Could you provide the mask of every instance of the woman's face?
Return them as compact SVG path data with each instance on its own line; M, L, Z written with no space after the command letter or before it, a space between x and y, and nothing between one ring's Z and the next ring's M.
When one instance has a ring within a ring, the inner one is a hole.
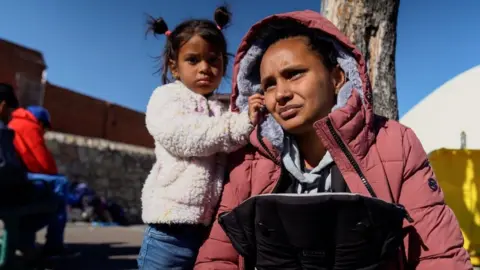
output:
M314 122L328 115L336 102L335 98L337 90L342 86L345 80L344 74L339 67L329 70L324 66L322 56L308 48L308 40L304 37L295 37L281 40L270 46L265 53L262 59L260 68L261 84L264 91L266 107L280 125L288 132L296 135L311 131Z

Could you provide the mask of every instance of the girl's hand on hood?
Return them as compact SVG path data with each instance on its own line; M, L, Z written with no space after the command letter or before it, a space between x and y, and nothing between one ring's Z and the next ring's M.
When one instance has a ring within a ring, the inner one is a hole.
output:
M249 97L248 101L249 103L249 107L248 114L249 112L250 121L254 127L255 126L260 122L260 119L261 115L264 110L264 96L260 94L257 93Z

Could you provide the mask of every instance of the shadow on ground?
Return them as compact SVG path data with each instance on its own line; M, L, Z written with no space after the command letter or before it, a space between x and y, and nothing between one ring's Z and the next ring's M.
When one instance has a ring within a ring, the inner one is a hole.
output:
M138 269L136 259L140 246L129 246L125 243L95 243L91 244L87 243L76 244L68 244L69 253L73 253L74 255L64 258L56 260L50 263L48 269L63 270L111 270L115 269L115 270Z

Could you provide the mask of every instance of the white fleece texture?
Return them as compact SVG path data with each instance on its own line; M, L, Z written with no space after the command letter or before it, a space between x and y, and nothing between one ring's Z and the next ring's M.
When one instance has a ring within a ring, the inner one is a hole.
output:
M249 135L253 128L249 120L247 111L239 114L226 111L221 102L213 99L208 99L187 89L181 82L177 81L157 88L153 93L148 104L146 112L146 125L155 142L156 162L145 182L142 192L142 218L145 223L184 224L202 224L209 225L213 217L215 208L221 195L225 171L225 153L234 151L247 144Z

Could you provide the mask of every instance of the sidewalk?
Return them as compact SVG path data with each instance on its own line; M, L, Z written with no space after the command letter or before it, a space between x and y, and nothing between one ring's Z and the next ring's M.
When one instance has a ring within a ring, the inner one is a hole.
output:
M73 257L63 259L55 263L55 270L123 270L138 269L136 260L143 237L143 233L145 226L117 227L93 227L86 223L68 223L65 238L69 250L79 254ZM45 231L43 230L37 234L37 241L43 243ZM480 270L480 267L474 269Z
M93 227L86 223L69 223L66 228L65 241L69 250L73 251L76 255L55 262L55 269L66 270L109 270L138 269L136 260L143 237L144 226L118 227ZM37 239L41 244L44 240L45 230L42 230L37 236Z

